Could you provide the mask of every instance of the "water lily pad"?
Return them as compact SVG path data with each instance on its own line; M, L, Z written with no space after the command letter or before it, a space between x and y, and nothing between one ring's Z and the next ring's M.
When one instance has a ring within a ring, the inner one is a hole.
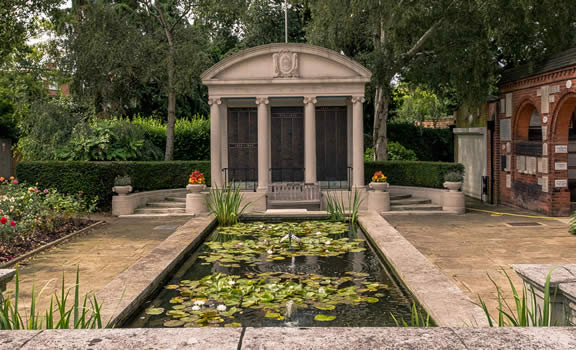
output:
M267 312L265 315L266 318L274 318L279 319L277 318L281 317L281 314L273 312Z
M165 324L162 324L166 327L179 327L184 325L186 323L180 320L170 320L163 323Z
M235 328L242 327L242 324L241 323L233 322L234 323L225 324L224 327L231 328Z
M315 303L317 304L313 304L313 305L316 309L330 311L328 310L333 310L335 309L335 305L331 304L327 304Z
M378 298L372 297L367 297L363 298L363 300L369 303L376 303L380 300Z
M164 289L177 289L181 286L177 285L168 285L164 287L166 288Z
M315 321L323 321L321 322L328 321L332 321L337 318L335 317L337 316L333 316L320 314L318 316L317 314L314 318Z
M147 315L159 315L163 313L164 313L164 308L148 308L150 309L146 309L146 311L145 311Z

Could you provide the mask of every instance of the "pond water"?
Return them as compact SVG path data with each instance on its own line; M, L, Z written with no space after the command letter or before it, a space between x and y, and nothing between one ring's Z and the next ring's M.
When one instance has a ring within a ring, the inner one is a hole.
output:
M320 326L379 327L396 325L393 318L410 320L412 300L375 254L361 229L348 224L320 221L270 223L256 222L242 223L232 227L217 228L199 248L179 268L161 290L144 305L124 327L241 327L303 327Z

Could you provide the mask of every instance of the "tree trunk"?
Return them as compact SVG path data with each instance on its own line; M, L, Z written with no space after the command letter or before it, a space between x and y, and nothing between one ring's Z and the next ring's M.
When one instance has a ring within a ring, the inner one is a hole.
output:
M374 105L375 112L374 117L373 145L374 151L374 160L388 160L387 145L388 141L387 132L387 123L389 108L389 96L387 90L381 87L378 87L375 94Z
M174 87L174 50L171 44L168 60L168 108L167 129L166 140L165 157L165 161L173 160L174 138L174 133L176 117L175 115L176 103L176 93Z

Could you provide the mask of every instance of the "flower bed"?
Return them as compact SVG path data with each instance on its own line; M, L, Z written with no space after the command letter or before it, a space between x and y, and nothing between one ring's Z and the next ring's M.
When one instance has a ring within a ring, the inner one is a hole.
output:
M0 177L0 263L6 262L90 224L90 220L76 220L72 218L94 211L96 201L87 199L81 192L75 195L64 195L53 189L21 184L14 178L6 179Z

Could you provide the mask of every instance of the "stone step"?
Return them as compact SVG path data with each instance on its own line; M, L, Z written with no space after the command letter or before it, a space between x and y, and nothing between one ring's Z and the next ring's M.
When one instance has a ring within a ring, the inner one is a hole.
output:
M431 204L431 200L424 198L409 198L405 199L391 200L391 205L406 205L425 204Z
M433 204L416 204L414 205L391 205L391 211L442 211L442 206L437 205Z
M412 198L412 195L408 194L395 194L391 193L390 196L390 200L399 200Z
M120 215L119 218L141 218L160 217L192 217L196 216L195 214L191 213L158 213L152 214L136 214L124 215Z
M186 201L186 197L184 196L180 197L168 197L167 196L166 201L175 202L181 202L185 203Z
M458 215L457 213L449 211L437 210L406 210L402 211L391 211L379 213L384 217L401 216L426 216L437 215L435 216L441 215L439 216L446 215Z
M145 208L140 208L136 209L134 213L137 214L180 214L185 213L185 209L183 208L155 208L143 207Z
M183 202L167 201L163 201L161 202L153 202L147 203L147 207L156 208L185 208L187 203Z

